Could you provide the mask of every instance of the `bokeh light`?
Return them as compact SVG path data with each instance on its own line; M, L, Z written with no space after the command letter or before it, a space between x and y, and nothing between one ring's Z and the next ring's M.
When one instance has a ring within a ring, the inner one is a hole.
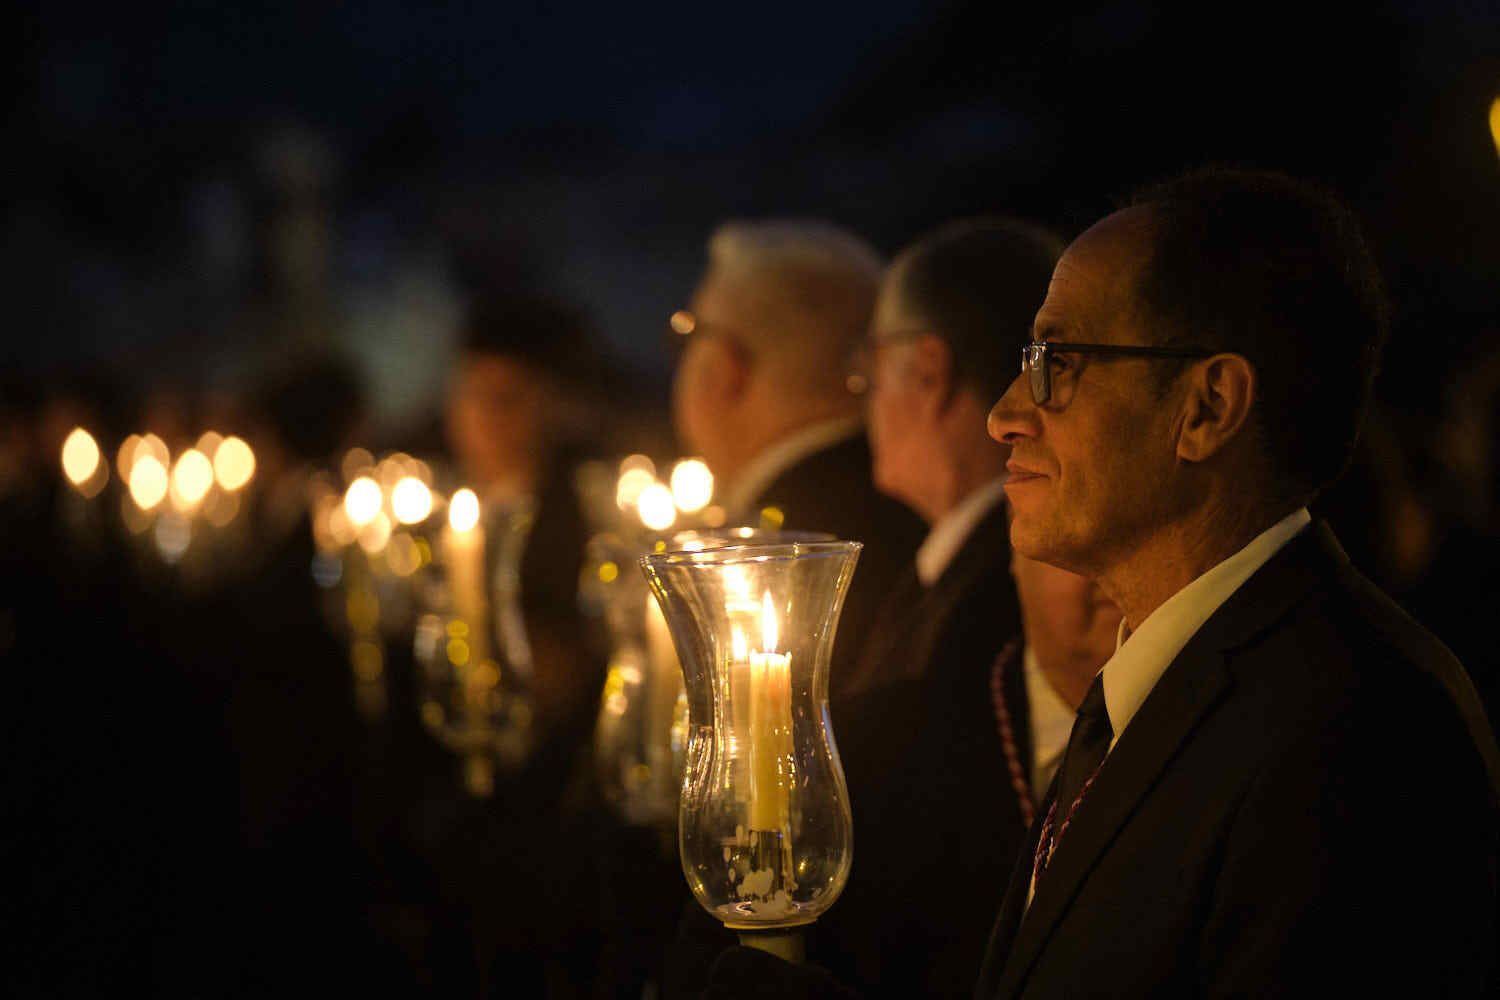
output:
M713 476L707 465L699 459L685 459L677 463L672 470L670 481L672 495L677 509L687 513L694 513L703 509L712 500L714 481Z
M642 523L651 530L661 531L671 527L675 521L677 512L671 490L663 484L654 482L641 491L638 501L638 509Z
M203 509L202 514L208 522L216 527L224 527L231 523L237 515L240 509L240 503L239 494L220 491L213 491L209 495Z
M224 440L224 436L216 431L207 429L198 439L193 447L211 459L216 455L217 450Z
M390 520L383 511L377 511L375 516L360 527L357 536L357 540L361 548L371 555L379 554L387 546L392 534L392 525Z
M386 563L393 573L401 577L409 576L422 566L422 554L416 540L409 534L403 531L393 534L385 551Z
M136 460L145 455L149 455L155 458L164 468L170 468L170 452L165 442L158 436L152 433L147 433L140 439L134 454Z
M353 448L346 453L341 463L341 472L345 482L351 483L362 476L368 474L374 467L374 456L367 450L363 448Z
M350 520L342 502L336 502L329 511L327 524L328 534L334 545L341 548L354 543L357 534L357 530Z
M1489 114L1489 123L1492 136L1496 149L1497 155L1500 155L1500 96L1496 96L1491 104Z
M65 440L62 448L61 459L63 470L70 482L76 487L83 487L95 477L101 463L101 454L96 441L85 429L79 427L72 430Z
M169 484L168 469L155 455L146 454L137 456L131 469L128 480L128 486L132 499L142 511L153 511L167 495Z
M230 436L222 441L213 453L213 470L215 478L222 489L232 492L243 488L253 477L256 467L253 451L247 443L237 436Z
M357 529L362 528L370 523L380 514L383 503L383 495L379 485L374 479L368 476L361 476L351 483L344 496L344 508L350 522Z
M403 478L411 474L412 459L403 452L395 452L382 459L376 467L374 476L384 490L389 492Z
M472 530L478 523L480 515L480 507L477 495L471 489L463 488L454 493L450 501L449 510L449 524L455 531L464 532Z
M207 456L195 449L189 449L178 458L172 470L170 488L173 504L180 510L185 511L197 506L207 494L214 481L214 468Z
M131 434L122 443L117 453L116 462L116 470L121 480L128 482L134 464L136 451L142 440L141 436L137 434Z
M655 463L649 456L637 453L629 455L621 461L619 469L622 475L636 469L646 472L654 478L656 473Z
M627 511L636 506L643 491L656 482L654 473L638 467L624 470L619 479L616 492L616 503L620 510Z
M413 475L407 475L396 482L391 495L392 509L397 520L404 524L418 524L429 516L434 505L431 492L422 480Z
M191 543L192 533L191 521L169 511L157 520L153 534L157 549L167 562L174 563L184 555Z

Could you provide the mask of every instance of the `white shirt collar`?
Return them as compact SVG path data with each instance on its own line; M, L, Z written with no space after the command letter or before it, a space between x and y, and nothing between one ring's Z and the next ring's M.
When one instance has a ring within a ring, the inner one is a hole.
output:
M1069 740L1076 713L1047 680L1030 645L1023 647L1022 659L1032 741L1031 787L1033 797L1038 803L1046 792Z
M1106 706L1114 734L1112 748L1167 668L1207 619L1249 578L1312 520L1304 507L1272 525L1236 553L1205 572L1162 604L1127 638L1122 620L1115 655L1101 668Z
M977 526L1004 497L1005 477L1002 475L972 491L953 508L936 521L915 554L916 573L923 586L931 586L938 580Z
M723 505L732 518L746 515L748 506L786 470L808 456L862 432L862 418L856 415L821 421L802 427L764 449L749 462L730 490L725 493Z

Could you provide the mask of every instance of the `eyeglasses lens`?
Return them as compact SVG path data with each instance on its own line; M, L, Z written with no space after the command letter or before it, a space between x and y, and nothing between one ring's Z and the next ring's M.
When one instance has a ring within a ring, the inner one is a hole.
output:
M1029 344L1022 348L1022 369L1028 373L1034 403L1040 407L1050 398L1050 383L1045 344Z

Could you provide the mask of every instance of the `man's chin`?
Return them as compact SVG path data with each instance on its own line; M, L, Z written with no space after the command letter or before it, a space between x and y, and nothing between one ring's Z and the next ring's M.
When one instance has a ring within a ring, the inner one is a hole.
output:
M1034 523L1021 512L1013 512L1009 536L1012 549L1020 555L1029 559L1066 569L1070 569L1065 548L1058 543L1058 539L1043 526Z

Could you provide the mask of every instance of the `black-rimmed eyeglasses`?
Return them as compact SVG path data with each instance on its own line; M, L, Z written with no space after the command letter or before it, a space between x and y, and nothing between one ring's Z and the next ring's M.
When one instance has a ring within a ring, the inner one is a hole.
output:
M1021 350L1021 371L1028 375L1034 403L1039 407L1052 399L1052 374L1048 357L1059 354L1079 354L1103 356L1149 358L1194 359L1212 356L1216 351L1197 347L1164 347L1098 344L1046 341L1028 343Z

